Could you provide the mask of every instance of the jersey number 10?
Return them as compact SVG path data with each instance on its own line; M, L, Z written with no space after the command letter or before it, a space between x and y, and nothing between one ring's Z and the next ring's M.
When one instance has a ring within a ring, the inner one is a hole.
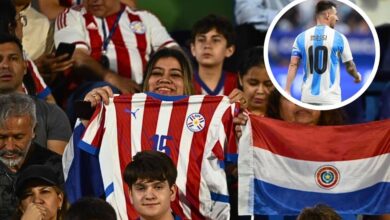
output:
M327 47L323 46L318 46L314 48L314 55L313 52L313 46L310 46L308 49L309 61L310 73L313 74L313 68L315 72L319 74L323 74L326 70L327 69L328 55L328 51Z

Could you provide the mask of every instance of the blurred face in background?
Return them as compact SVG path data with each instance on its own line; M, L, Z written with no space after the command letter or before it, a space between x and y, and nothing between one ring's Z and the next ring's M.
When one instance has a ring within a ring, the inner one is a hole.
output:
M245 75L240 78L240 82L242 86L245 97L248 102L248 110L255 114L260 115L264 115L267 107L269 94L274 88L272 82L269 78L264 65L254 66L249 69Z
M116 13L119 12L121 7L120 2L119 0L85 0L84 3L85 8L86 6L87 11L97 17L103 18Z
M316 110L312 110L301 107L291 102L282 96L280 99L280 115L283 120L289 122L302 124L311 125L317 125L319 121L321 115L321 111Z

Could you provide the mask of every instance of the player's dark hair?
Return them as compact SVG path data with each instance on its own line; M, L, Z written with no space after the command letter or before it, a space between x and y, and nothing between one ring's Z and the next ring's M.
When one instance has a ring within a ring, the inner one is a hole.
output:
M191 35L191 43L194 43L195 41L196 36L200 34L204 34L215 28L218 33L223 35L227 42L227 47L234 45L236 35L232 24L227 18L213 14L209 14L199 20L193 25Z
M315 14L317 15L323 12L324 11L325 11L332 8L333 7L337 8L337 5L334 3L330 1L319 1L316 6Z
M297 220L342 220L341 216L336 213L332 208L326 205L322 204L319 204L313 207L304 208L301 212L297 218Z
M137 153L133 158L133 159L126 167L124 173L124 181L128 184L129 188L135 183L139 180L156 181L163 181L167 180L170 187L175 183L177 176L177 171L175 166L170 158L164 153L156 151L143 151Z

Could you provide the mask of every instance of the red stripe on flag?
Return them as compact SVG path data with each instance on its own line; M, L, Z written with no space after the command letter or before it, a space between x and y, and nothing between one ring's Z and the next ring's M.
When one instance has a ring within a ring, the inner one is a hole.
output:
M233 116L232 112L232 108L228 108L224 113L223 117L222 118L222 124L223 124L227 142L225 151L224 152L228 154L236 154L238 153L238 149L235 134L234 127L235 125L231 123L233 121L233 117L237 115L238 111L239 111L237 105L234 110L235 112Z
M159 112L161 104L161 101L153 98L149 96L148 95L145 101L143 123L141 138L141 145L143 150L153 150L153 144L154 144L153 140L156 134L157 122L153 123L149 123L147 122L151 119L150 118L158 119Z
M214 113L219 103L223 97L221 96L205 96L201 107L199 112L205 119L205 126L202 131L194 133L192 140L190 155L188 159L187 181L186 184L186 195L187 199L191 205L191 219L195 220L198 219L204 219L203 215L199 212L200 206L199 195L200 191L201 171L202 164L203 160L203 155L207 137L209 127ZM203 104L208 103L207 106Z
M145 70L146 66L146 54L147 44L146 37L145 33L135 33L134 30L132 30L136 38L137 44L137 48L139 52L142 62L142 74ZM138 15L130 13L128 13L128 15L130 22L130 26L132 22L141 22L142 24L142 21ZM144 23L143 25L145 25ZM146 29L145 30L146 32Z
M341 161L362 159L380 155L390 153L390 120L386 120L361 124L342 126L307 126L296 124L250 115L252 125L253 145L279 155L301 160L316 161Z
M136 211L131 204L128 192L129 192L129 188L127 184L123 181L123 174L127 164L131 162L132 158L131 145L131 114L125 113L131 110L132 96L122 96L117 103L115 98L114 98L116 114L117 118L116 117L117 123L117 129L118 133L117 135L118 147L119 147L118 151L119 155L118 156L120 163L121 172L123 184L123 191L125 194L126 204L127 208L127 212L129 219L135 219L139 217ZM125 102L121 101L126 98Z
M90 40L90 45L91 55L95 60L100 61L100 60L102 53L102 37L99 35L97 23L95 21L92 14L91 14L88 13L83 15L85 19L85 25L86 25ZM97 28L95 29L89 28L87 27L91 24L95 24L93 25Z
M102 111L101 117L102 117L100 122L99 127L91 143L92 148L93 147L96 147L100 149L103 136L104 136L105 130L104 124L105 122L105 114L106 110L105 107ZM100 109L96 109L94 115L91 120L93 120L97 115L100 111Z
M166 146L170 147L170 157L177 168L178 159L180 148L180 142L182 134L183 128L186 118L185 118L188 107L188 98L186 98L176 102L173 102L173 106L170 119L167 136L173 137L171 139L166 141ZM176 198L172 204L172 208L175 214L182 217L185 217L184 211L180 205L178 192Z

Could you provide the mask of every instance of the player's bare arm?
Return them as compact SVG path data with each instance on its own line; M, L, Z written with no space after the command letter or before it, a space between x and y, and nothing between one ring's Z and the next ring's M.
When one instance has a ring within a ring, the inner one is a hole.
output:
M294 80L295 79L298 68L299 67L300 59L298 56L291 56L290 64L289 65L287 79L286 84L285 91L290 94L291 92L291 87Z
M356 83L360 83L362 79L361 74L357 71L355 63L354 64L353 60L349 60L351 61L348 61L344 63L346 67L346 71L354 78L354 82Z

